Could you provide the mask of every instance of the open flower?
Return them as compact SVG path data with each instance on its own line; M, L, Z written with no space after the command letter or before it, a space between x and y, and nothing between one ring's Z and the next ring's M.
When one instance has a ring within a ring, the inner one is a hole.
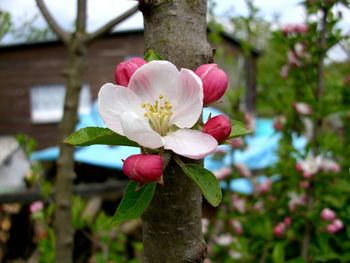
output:
M109 83L105 84L101 89L98 96L98 105L101 116L108 128L121 135L125 136L131 140L147 148L156 149L162 147L171 150L180 155L194 159L200 159L213 152L217 146L217 142L212 136L190 128L194 126L201 114L203 106L203 89L201 80L191 70L185 69L178 70L172 63L165 61L152 61L139 68L132 76L127 88Z

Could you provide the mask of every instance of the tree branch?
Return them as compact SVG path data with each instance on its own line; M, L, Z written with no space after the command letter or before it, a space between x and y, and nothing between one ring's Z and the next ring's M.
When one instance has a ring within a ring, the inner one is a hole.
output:
M44 17L49 26L53 31L60 39L64 44L68 45L70 37L70 34L62 29L60 26L53 17L47 8L43 0L36 0L37 5L39 9Z
M76 28L76 32L78 33L85 34L86 32L86 23L87 19L86 4L86 0L78 0L77 15Z
M115 18L94 32L88 35L87 39L87 43L91 43L94 40L108 33L113 27L122 22L129 17L138 11L138 7L136 4L136 6L130 9L121 15Z

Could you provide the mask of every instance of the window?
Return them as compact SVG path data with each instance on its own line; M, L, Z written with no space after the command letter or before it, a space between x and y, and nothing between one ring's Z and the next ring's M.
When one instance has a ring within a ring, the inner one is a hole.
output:
M64 100L65 92L65 85L61 84L52 84L48 85L43 85L33 86L30 91L31 118L33 123L53 123L58 122L62 119L63 113ZM84 84L80 94L79 105L79 113L89 113L91 108L91 97L90 88L88 84Z

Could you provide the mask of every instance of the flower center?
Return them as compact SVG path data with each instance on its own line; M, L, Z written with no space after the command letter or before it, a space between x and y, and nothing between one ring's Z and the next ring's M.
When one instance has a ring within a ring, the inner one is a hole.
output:
M153 105L151 103L145 102L142 103L141 107L145 109L145 111L144 116L149 119L149 122L153 130L157 132L162 136L166 135L168 131L170 126L169 124L170 118L173 114L172 109L172 105L168 100L164 99L163 95L160 95Z

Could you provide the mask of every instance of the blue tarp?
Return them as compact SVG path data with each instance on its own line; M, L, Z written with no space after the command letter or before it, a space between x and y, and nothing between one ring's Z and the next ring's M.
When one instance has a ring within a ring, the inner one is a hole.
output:
M246 137L247 148L242 151L238 150L234 151L234 155L232 159L229 145L222 145L218 147L227 153L222 160L215 160L212 156L208 156L205 160L205 167L210 170L214 171L230 164L232 160L237 163L242 163L251 169L262 169L272 165L276 162L278 157L276 153L281 134L275 132L273 128L273 123L272 119L257 118L256 123L256 129L254 134ZM77 148L74 155L75 161L98 166L115 169L122 169L122 160L133 154L139 153L139 149L134 147L97 145ZM105 127L103 122L98 113L96 104L95 103L90 114L80 115L80 119L76 129L78 129L89 126L96 126ZM57 146L34 152L31 156L31 160L42 161L56 160L58 157L58 147ZM249 194L253 191L253 186L249 180L244 178L231 180L230 187L233 191ZM209 114L215 116L222 113L214 108L205 108L203 114L203 119L207 121ZM293 143L297 149L302 150L306 144L306 138L294 138Z

